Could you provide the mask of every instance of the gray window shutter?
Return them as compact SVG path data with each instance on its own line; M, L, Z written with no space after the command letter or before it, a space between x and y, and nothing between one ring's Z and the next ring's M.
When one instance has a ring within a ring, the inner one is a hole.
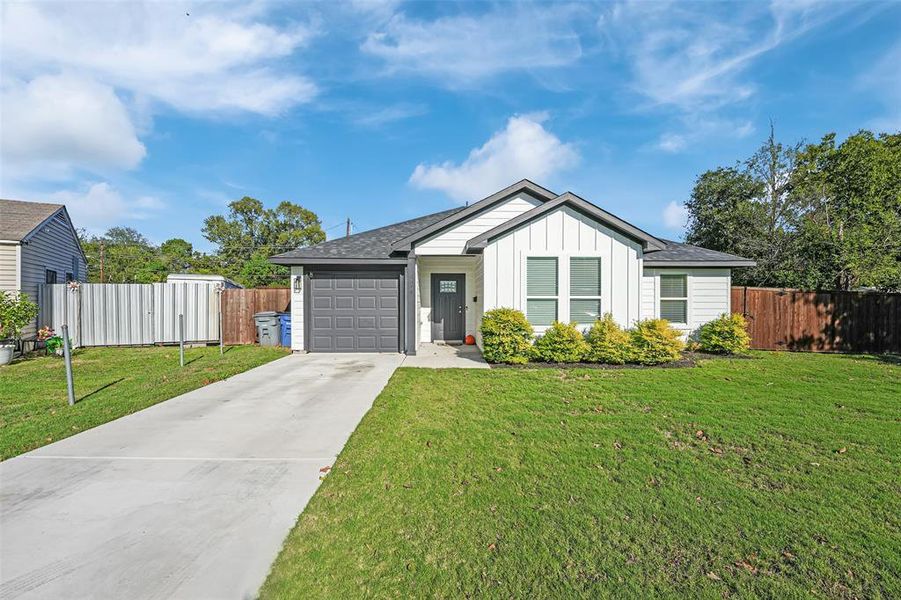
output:
M601 261L599 257L572 257L570 260L570 295L575 297L584 296L596 297L601 295Z
M687 297L687 279L686 275L660 275L660 298L683 298Z
M527 296L556 296L558 284L557 277L557 259L553 257L527 257Z

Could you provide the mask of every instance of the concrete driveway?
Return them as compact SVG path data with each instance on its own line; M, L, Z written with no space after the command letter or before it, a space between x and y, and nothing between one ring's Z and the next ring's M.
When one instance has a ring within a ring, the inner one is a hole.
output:
M292 355L226 380L189 393L0 464L0 598L192 598L254 598L285 537L319 484L320 468L331 463L404 356L397 354Z

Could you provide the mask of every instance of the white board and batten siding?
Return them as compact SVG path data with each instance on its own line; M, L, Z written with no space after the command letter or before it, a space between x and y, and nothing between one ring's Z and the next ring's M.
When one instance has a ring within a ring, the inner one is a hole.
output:
M290 286L291 292L291 303L290 301L292 326L291 333L291 350L300 352L304 350L304 329L303 276L304 274L302 266L292 266ZM300 284L296 284L299 278Z
M502 307L510 307L525 311L526 297L525 273L527 257L532 256L553 256L558 258L558 320L568 320L569 257L596 256L601 258L601 301L602 313L610 312L616 321L625 327L630 326L640 317L642 262L642 249L639 243L599 223L568 207L562 207L490 242L484 250L484 311Z
M541 204L541 201L525 193L521 193L481 213L474 216L451 228L427 239L415 245L415 253L420 256L433 255L461 255L467 241L508 221Z
M660 274L685 275L687 278L687 307L688 323L681 324L673 323L674 327L690 334L695 333L700 326L718 317L731 312L731 270L727 268L644 268L642 284L641 319L656 318L660 316Z

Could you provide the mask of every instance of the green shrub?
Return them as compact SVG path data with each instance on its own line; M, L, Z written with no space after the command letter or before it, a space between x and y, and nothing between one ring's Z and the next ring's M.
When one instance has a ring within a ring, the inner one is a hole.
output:
M8 292L0 291L0 341L18 339L23 329L37 317L39 310L37 305L24 294L17 292Z
M685 345L682 340L679 332L670 326L666 319L650 319L637 322L630 334L633 355L631 362L647 365L653 365L678 360Z
M536 340L533 349L533 357L539 361L553 363L573 363L582 361L589 347L583 336L574 323L568 325L558 322L554 322L541 337Z
M747 331L747 323L743 315L736 313L731 315L725 314L714 320L707 323L700 328L698 337L701 350L712 353L739 354L746 352L750 344L750 336Z
M509 308L499 308L487 312L483 315L480 331L482 335L482 355L489 363L499 363L522 364L528 362L532 346L533 329L523 313L517 310Z
M630 335L617 324L610 313L606 313L603 317L595 322L587 333L586 338L589 348L585 356L585 361L611 364L624 364L630 360L632 351Z

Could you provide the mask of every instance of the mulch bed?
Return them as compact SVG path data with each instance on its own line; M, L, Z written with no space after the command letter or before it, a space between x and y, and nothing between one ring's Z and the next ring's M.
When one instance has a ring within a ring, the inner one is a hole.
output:
M706 359L754 359L748 355L724 355L699 352L684 352L681 359L671 362L654 365L628 364L617 365L596 363L557 363L531 362L524 364L490 364L491 368L530 369L566 369L577 368L607 370L640 369L683 368L696 367L699 360Z

